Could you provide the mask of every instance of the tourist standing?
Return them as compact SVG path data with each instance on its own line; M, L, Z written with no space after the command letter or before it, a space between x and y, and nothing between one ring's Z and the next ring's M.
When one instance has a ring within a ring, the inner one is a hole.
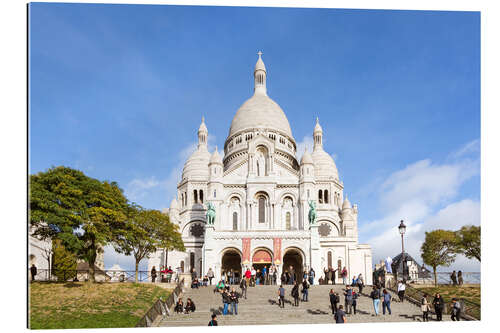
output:
M340 305L334 316L335 320L337 324L342 323L346 323L346 315L344 311L343 312L343 307L344 306Z
M437 293L434 298L433 300L433 304L437 319L437 321L442 321L442 313L444 309L445 304L443 299L439 293Z
M217 319L217 318L216 314L212 314L211 316L211 320L209 321L208 326L218 326Z
M336 283L336 273L338 270L339 269L334 269L332 268L330 269L331 273L332 284L335 285ZM337 274L339 274L338 272Z
M210 285L212 285L212 281L214 277L214 273L212 269L213 268L209 268L208 273L207 271L207 276L209 280Z
M262 270L261 278L262 284L266 285L267 283L267 275L268 271L266 266L264 266Z
M460 321L461 313L461 308L460 304L456 298L454 298L452 299L451 310L451 317L452 321Z
M302 283L302 292L303 296L302 301L304 302L308 302L308 293L309 285L307 281L308 280L304 278L303 282Z
M315 272L313 268L311 266L311 268L309 272L309 281L310 285L313 285L314 284Z
M404 302L404 298L406 286L404 281L402 280L400 280L398 284L398 285L397 289L400 302Z
M359 274L358 278L357 279L357 283L359 290L359 294L362 294L362 290L364 285L364 281L362 275L363 274Z
M194 302L190 299L192 298L188 298L185 307L185 313L188 314L191 312L194 312L196 308Z
M462 271L459 270L458 273L458 283L459 285L463 285L463 280Z
M344 293L345 298L345 302L346 314L352 314L353 295L351 287L349 286L350 285L346 286L346 289Z
M324 280L325 284L327 284L328 286L329 282L329 272L330 272L328 268L326 266L324 269Z
M383 315L387 314L386 313L386 309L388 310L388 314L391 315L391 306L390 308L391 298L392 298L389 292L385 289L383 289L383 301L382 305L383 309Z
M294 266L290 266L289 275L290 273L290 279L289 281L290 285L294 285L296 280L295 273L295 271L293 267Z
M273 282L273 285L276 285L277 283L277 277L278 273L277 268L276 266L272 266L274 267L273 272L272 278Z
M279 304L280 307L283 308L284 308L284 303L285 303L284 299L285 295L285 289L284 289L282 284L281 284L278 290Z
M347 284L347 275L348 273L346 267L344 267L341 273L342 278L344 286L345 285Z
M252 266L251 273L251 279L250 286L255 286L256 281L256 277L257 271L256 271L254 266Z
M352 307L354 315L355 315L357 311L356 308L357 310L357 305L358 293L356 293L353 289L352 291L352 295L353 293L352 300Z
M294 306L299 306L299 285L297 280L294 285L291 291L291 294L294 299Z
M430 306L427 299L428 295L426 294L424 294L421 300L421 310L423 314L423 322L427 322L429 321L428 314L429 316Z
M329 293L329 297L332 310L332 314L336 314L335 313L337 310L337 304L339 301L338 296L334 291L332 288Z
M457 280L456 271L454 270L450 276L453 286L456 286L457 284Z
M153 266L151 270L151 275L152 283L155 283L156 278L157 274L155 266Z
M250 269L247 266L244 276L247 284L247 288L250 285L251 273Z
M230 294L231 308L231 312L233 315L237 315L238 313L238 302L239 294L235 291L234 287L233 287Z
M31 280L31 281L35 281L35 278L37 274L37 266L36 268L35 264L32 264L31 268L30 266Z
M247 289L248 285L247 284L247 280L245 279L241 279L240 285L242 297L245 297L243 298L247 299Z
M370 295L370 298L372 298L374 310L375 312L375 316L378 316L379 312L380 294L380 290L375 286L373 286L373 289Z
M228 311L229 304L231 303L230 295L228 291L227 290L223 290L222 294L223 310L223 315L227 315Z

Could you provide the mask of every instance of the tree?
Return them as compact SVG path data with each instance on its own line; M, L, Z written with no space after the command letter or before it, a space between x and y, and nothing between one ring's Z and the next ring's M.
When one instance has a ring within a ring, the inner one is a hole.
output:
M436 271L438 266L448 266L455 261L457 247L456 234L452 231L439 229L425 233L425 240L421 247L421 255L424 263L432 267L433 268L435 284L437 287L437 275Z
M55 239L53 242L53 274L57 277L58 281L66 281L75 277L76 275L77 263L77 259L76 255L67 250L62 244L61 240Z
M464 254L469 259L474 258L481 262L481 226L476 226L470 225L468 226L464 226L456 232L457 241L458 245L458 253Z
M135 261L135 281L138 282L138 269L140 261L157 251L158 248L165 248L169 250L176 250L183 251L185 250L181 235L178 230L178 226L170 222L168 215L164 214L157 210L148 210L136 205L130 205L125 231L115 245L115 251L128 255L133 254Z
M43 238L60 239L65 248L76 255L78 259L82 259L89 263L90 282L95 282L95 263L98 252L122 233L125 224L128 202L122 191L115 182L100 181L86 176L83 172L66 167L60 166L30 176L30 222L35 229L34 234Z

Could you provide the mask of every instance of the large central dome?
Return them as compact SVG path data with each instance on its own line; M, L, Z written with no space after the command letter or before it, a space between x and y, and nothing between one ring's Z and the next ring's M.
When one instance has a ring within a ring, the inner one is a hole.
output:
M229 131L228 138L241 131L254 128L270 129L274 129L283 133L293 139L291 129L287 117L281 108L277 103L267 96L266 83L266 68L261 58L261 54L259 51L259 58L255 66L254 75L255 82L254 95L246 101L243 104L238 110L232 121Z

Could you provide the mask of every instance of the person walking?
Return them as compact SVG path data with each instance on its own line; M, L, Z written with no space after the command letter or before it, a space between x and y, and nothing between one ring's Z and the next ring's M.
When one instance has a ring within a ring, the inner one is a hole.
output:
M243 298L247 299L247 280L245 279L241 279L240 285L242 297L245 297Z
M353 291L349 285L345 287L347 288L346 289L344 293L345 299L346 314L352 314L353 295Z
M357 305L358 293L356 293L353 289L352 294L353 294L352 299L352 307L354 315L356 315L357 312L356 308L357 310Z
M217 319L217 317L215 313L211 315L211 319L208 324L208 326L218 326Z
M211 267L210 267L207 273L207 276L209 280L210 285L212 285L212 281L214 277L214 273Z
M421 300L421 310L423 314L422 320L424 321L422 322L428 322L429 320L428 315L429 317L430 306L427 297L429 296L426 294L424 294Z
M285 300L284 301L285 293L285 289L284 289L282 284L281 284L278 290L279 304L280 307L283 308L284 308Z
M400 302L404 302L404 298L406 286L404 281L402 280L400 280L398 284L398 285L397 289Z
M157 276L157 272L155 266L153 266L151 270L151 277L152 283L156 283L155 282Z
M380 294L380 289L379 289L375 286L373 286L372 293L371 291L370 298L372 298L374 310L375 312L375 316L378 316L379 312Z
M386 289L383 289L383 300L382 304L383 310L383 315L387 314L386 313L386 309L388 310L388 314L391 315L391 309L390 305L392 296L390 294Z
M332 311L332 315L333 313L334 315L337 310L337 304L339 301L338 296L334 291L332 288L329 293L329 297Z
M237 315L238 313L238 299L240 296L235 290L235 288L233 287L230 294L231 308L231 312L233 315Z
M302 283L302 292L303 296L302 301L304 302L308 302L308 293L309 285L307 281L308 280L304 278L303 282Z
M299 306L299 285L297 280L294 285L291 291L291 294L294 299L294 306Z
M194 302L190 299L192 298L188 298L185 307L185 314L189 314L190 312L194 312L196 309Z
M450 276L450 278L454 287L455 286L457 285L457 280L456 271L454 270Z
M37 274L37 266L36 268L35 264L32 264L31 268L30 266L31 280L31 281L35 281L35 278Z
M461 315L461 308L460 304L456 298L454 298L452 299L451 308L451 317L452 321L460 321Z
M463 285L463 280L462 271L459 270L458 273L458 285L461 285L459 286Z
M357 283L359 291L359 294L362 294L362 290L364 286L364 281L362 275L363 274L359 274L358 278L357 279Z
M315 272L313 268L311 267L310 271L309 272L309 284L312 285L314 284Z
M436 317L437 321L442 321L442 315L444 308L445 304L443 299L439 293L436 293L432 303L436 314Z
M343 310L343 306L341 305L339 305L338 312L337 310L334 316L335 320L335 321L338 325L340 323L342 324L347 322L346 318L346 314Z
M344 267L341 273L342 278L344 286L345 285L347 284L347 272L348 274L346 267Z

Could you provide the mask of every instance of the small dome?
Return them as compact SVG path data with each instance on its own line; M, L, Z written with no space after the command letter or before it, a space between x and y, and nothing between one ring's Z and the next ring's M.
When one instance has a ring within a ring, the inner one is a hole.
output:
M176 198L174 197L170 204L170 208L171 210L174 209L178 209L178 204Z
M314 164L313 160L310 153L306 150L308 149L306 148L304 153L301 159L300 164L300 165L307 164Z
M322 128L319 123L319 119L317 116L316 120L316 124L314 129L314 133L321 132L322 132Z
M323 177L338 179L338 171L334 161L332 157L321 148L317 148L319 149L315 149L311 155L314 162L315 170L315 177L320 177L325 178Z
M199 178L208 178L208 165L211 155L205 147L206 146L200 146L189 158L184 165L182 174L182 178L194 177Z
M347 194L346 196L343 203L342 208L342 210L347 209L351 209L351 204L348 199Z
M215 163L220 164L222 164L222 158L218 152L217 147L216 147L214 152L212 154L209 161L209 164Z

